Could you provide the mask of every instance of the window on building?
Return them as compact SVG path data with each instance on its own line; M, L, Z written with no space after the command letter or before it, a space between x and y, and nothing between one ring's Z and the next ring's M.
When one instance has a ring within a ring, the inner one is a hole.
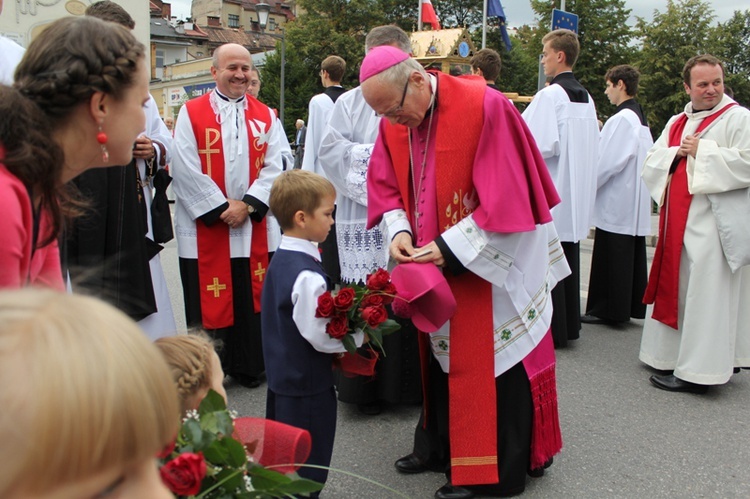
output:
M155 64L157 68L163 68L165 64L165 54L164 50L160 50L158 49L154 52L156 53Z
M268 30L273 31L275 31L277 27L277 24L275 18L269 16L268 23Z
M240 19L239 15L232 14L228 14L228 27L233 28L239 28L240 26Z

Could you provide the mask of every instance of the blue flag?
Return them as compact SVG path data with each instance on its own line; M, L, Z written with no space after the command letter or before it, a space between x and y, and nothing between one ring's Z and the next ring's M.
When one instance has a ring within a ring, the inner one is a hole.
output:
M488 0L488 6L487 17L496 17L500 19L500 25L501 35L507 52L511 50L511 42L506 27L506 19L503 8L499 0Z

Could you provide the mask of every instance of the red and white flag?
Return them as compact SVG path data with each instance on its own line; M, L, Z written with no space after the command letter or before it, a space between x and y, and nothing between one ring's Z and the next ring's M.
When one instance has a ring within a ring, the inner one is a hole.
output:
M422 23L430 24L433 30L440 30L441 28L439 20L436 14L432 4L430 0L421 0L421 17Z

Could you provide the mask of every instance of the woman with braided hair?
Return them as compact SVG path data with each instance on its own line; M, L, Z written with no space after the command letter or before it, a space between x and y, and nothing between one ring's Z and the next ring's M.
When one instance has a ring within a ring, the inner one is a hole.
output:
M63 284L57 240L65 219L76 215L81 205L64 185L82 172L95 167L126 164L131 160L133 144L146 125L143 106L148 99L148 74L144 58L144 48L127 29L90 17L70 18L53 22L30 45L16 70L14 87L0 86L0 242L0 287L21 287L27 285L39 285L62 289Z

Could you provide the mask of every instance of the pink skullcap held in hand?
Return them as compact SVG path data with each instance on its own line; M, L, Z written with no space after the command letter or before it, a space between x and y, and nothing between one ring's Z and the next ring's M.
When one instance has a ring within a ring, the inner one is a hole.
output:
M409 58L410 55L395 47L389 46L378 46L370 50L364 59L361 66L359 75L360 83L384 71Z
M397 290L397 296L392 305L394 314L406 318L411 318L412 322L421 332L436 332L455 314L457 303L448 283L439 268L432 263L420 263L412 262L398 264L391 273L391 281Z

